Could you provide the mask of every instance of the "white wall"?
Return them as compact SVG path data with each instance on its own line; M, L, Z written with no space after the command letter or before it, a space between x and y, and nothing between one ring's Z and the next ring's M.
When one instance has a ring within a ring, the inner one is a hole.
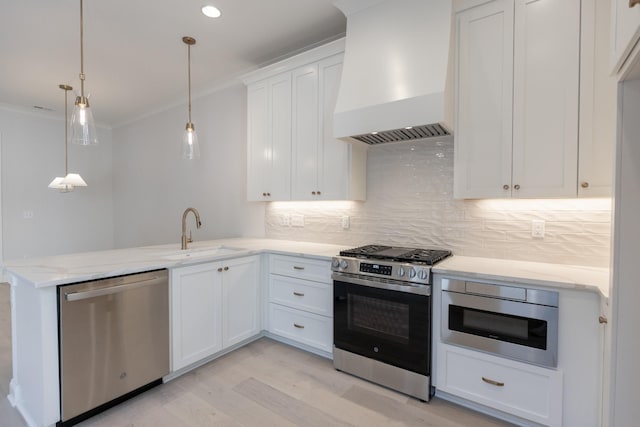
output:
M69 171L80 173L89 186L65 195L47 187L54 177L63 175L65 170L64 149L64 129L63 118L0 107L0 132L2 136L1 172L2 176L2 217L4 260L84 251L108 249L113 246L111 144L111 133L109 129L98 128L100 145L96 147L80 147L69 143ZM24 211L33 211L33 219L24 219Z
M187 105L181 105L150 116L113 130L114 207L115 247L125 247L180 242L182 212L191 205L200 212L203 227L196 231L191 214L188 220L188 227L193 230L194 241L226 237L245 236L263 237L264 233L264 204L246 202L246 88L239 83L213 93L196 99L192 103L193 119L200 143L201 159L196 161L182 160L181 155L182 134L187 120Z
M370 148L368 152L367 171L367 202L270 203L266 213L266 233L269 238L301 240L349 245L361 245L374 243L451 249L454 254L605 267L609 265L611 225L611 199L531 200L454 200L452 196L453 182L453 142L443 143L421 141L413 143L386 144ZM545 220L546 234L544 239L531 238L531 220ZM304 215L305 228L287 226L283 218L293 214ZM341 229L342 215L350 216L351 227L347 230Z

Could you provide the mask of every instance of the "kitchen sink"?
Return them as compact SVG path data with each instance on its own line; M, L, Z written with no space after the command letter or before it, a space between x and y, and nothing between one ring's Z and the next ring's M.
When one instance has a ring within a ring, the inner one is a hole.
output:
M173 260L182 260L209 257L213 257L232 254L240 251L244 251L246 249L224 246L216 246L218 247L198 248L177 251L163 256L162 259Z

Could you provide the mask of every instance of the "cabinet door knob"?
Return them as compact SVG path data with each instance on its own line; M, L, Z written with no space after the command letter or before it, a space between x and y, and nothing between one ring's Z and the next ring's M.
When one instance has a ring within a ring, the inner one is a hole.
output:
M606 317L602 315L598 317L600 318L598 319L600 324L607 324L608 322L608 321L607 317Z
M501 382L497 381L484 377L482 377L482 381L489 384L499 387L504 387L504 382Z
M581 187L586 189L587 188L589 187L589 183L587 182L582 182L581 185Z
M636 5L640 4L640 0L629 0L629 7L631 8L635 6Z
M228 271L229 269L228 265L227 267L226 265L224 268L224 271Z
M223 270L220 266L217 270L218 272L222 272Z
M521 185L518 184L514 185L514 189L517 190L521 189L520 188L520 186Z
M316 192L314 191L312 191L312 195L316 195Z
M503 190L507 190L511 187L510 186L506 184L504 185L503 186Z
M321 192L319 191L317 191L317 195L321 195Z

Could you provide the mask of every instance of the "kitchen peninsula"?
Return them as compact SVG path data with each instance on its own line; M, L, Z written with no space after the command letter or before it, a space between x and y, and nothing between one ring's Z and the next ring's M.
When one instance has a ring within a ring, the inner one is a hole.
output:
M11 261L5 263L4 267L12 285L13 357L14 362L10 398L30 426L50 426L60 421L57 286L61 285L167 268L171 271L229 261L237 258L257 256L260 260L258 287L259 306L262 313L257 316L258 324L257 334L228 348L228 352L264 334L269 329L267 309L268 278L271 265L267 258L296 259L307 262L321 275L330 280L329 260L345 246L278 240L237 238L192 243L189 250L181 251L178 244L174 244ZM437 265L436 274L460 277L485 278L506 281L512 280L526 285L564 290L590 301L590 310L600 300L606 299L608 274L606 269L496 260L455 256ZM187 371L193 366L177 367L174 362L165 382ZM494 271L493 275L487 276L489 269ZM224 349L212 357L224 354ZM316 352L330 357L326 352Z

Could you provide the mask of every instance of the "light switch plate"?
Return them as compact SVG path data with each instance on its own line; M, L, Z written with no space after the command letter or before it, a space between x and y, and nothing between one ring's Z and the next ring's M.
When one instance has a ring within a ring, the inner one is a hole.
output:
M345 229L345 230L350 228L350 217L345 215L346 216L342 216L342 228Z

